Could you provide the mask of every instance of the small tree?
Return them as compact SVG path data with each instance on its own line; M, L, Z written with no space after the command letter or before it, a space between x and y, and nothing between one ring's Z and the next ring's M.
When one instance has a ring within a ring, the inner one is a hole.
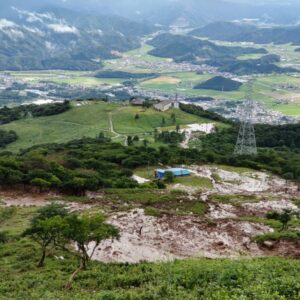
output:
M77 274L82 270L87 268L88 263L93 256L96 249L103 240L111 238L119 238L119 233L117 229L111 225L104 223L105 219L102 215L88 215L80 216L73 214L66 218L69 226L68 227L67 238L75 244L74 254L79 258L79 265L77 269L73 272L68 281L66 285L66 289L70 289L73 281ZM94 241L94 245L90 250L89 245Z
M166 118L162 117L162 120L161 123L163 127L166 123L165 119Z
M280 222L282 224L281 231L289 229L288 228L288 224L289 222L292 218L295 213L290 210L286 209L284 209L283 212L278 212L274 211L267 214L267 218L270 219L276 220Z
M127 142L128 146L132 145L133 143L133 141L132 136L128 136L127 138Z
M4 231L1 232L0 230L0 244L4 244L4 243L8 242L9 238L8 237L8 233Z
M159 135L157 128L155 128L154 131L154 137L155 143L158 139Z
M143 139L143 144L146 148L149 144L149 141L146 139L144 141Z
M42 267L45 261L47 248L51 245L58 247L59 246L63 246L66 242L64 235L64 231L66 230L67 224L62 217L56 216L49 219L44 220L40 220L34 224L24 232L24 235L28 236L38 243L41 247L41 257L38 263L38 267Z
M38 215L32 220L31 225L28 229L24 231L23 236L28 236L36 242L41 246L41 257L38 263L38 267L42 267L45 261L47 248L51 245L56 246L63 246L66 242L64 236L64 232L66 229L67 224L64 220L64 218L67 214L66 210L63 206L55 204L50 205L40 209Z
M135 135L133 139L134 142L139 142L139 136Z
M176 126L176 132L178 133L180 130L180 125L178 123Z
M171 120L174 125L176 122L176 116L173 112L171 115Z
M174 174L171 172L167 171L166 173L165 171L165 175L164 179L166 183L173 183L174 181Z
M41 178L33 178L35 179L31 180L31 184L39 188L39 191L40 193L44 190L50 187L51 185L52 184L48 181Z
M135 120L138 120L140 118L139 114L136 114L135 116Z

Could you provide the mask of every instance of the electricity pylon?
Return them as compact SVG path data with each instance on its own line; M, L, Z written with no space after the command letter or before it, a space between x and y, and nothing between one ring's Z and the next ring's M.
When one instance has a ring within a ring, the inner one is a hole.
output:
M255 131L253 121L253 114L254 106L252 88L252 82L249 82L248 86L248 90L246 95L246 99L244 102L241 118L241 122L237 140L234 152L234 155L238 156L247 155L253 156L257 155L257 147L256 142Z

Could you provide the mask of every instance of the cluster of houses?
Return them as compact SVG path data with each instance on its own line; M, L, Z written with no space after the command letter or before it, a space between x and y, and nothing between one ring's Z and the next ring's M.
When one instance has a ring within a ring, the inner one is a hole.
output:
M152 105L154 109L155 109L158 111L163 111L161 112L167 111L172 108L179 109L179 105L180 103L177 99L175 100L167 100L159 101L155 103ZM133 98L130 102L131 105L136 106L144 106L144 105L146 101L144 98Z

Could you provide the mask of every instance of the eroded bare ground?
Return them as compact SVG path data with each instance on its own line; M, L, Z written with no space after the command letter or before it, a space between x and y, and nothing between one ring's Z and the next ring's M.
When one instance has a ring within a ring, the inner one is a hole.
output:
M183 189L189 194L184 201L194 201L205 202L208 208L205 216L198 216L191 214L185 216L168 213L156 217L146 215L140 204L123 212L110 212L108 222L119 228L121 237L118 241L105 241L97 248L94 258L105 262L124 262L135 263L141 261L159 261L190 257L222 258L226 257L235 258L243 256L251 256L280 255L300 258L300 244L283 241L277 242L265 243L262 247L252 240L254 236L274 231L271 227L258 222L244 221L250 218L262 218L270 211L279 211L287 208L299 212L299 208L294 204L292 200L300 197L298 187L294 184L262 172L246 172L228 171L212 166L195 166L191 168L195 176L209 178L212 182L213 188L202 188L201 191L195 187L188 187L181 184L174 185L170 188ZM14 192L1 192L1 201L3 205L26 206L43 206L60 197L48 194L40 195L26 195ZM102 193L94 193L89 195L94 202L90 204L68 203L69 210L102 209L106 200ZM236 203L223 203L214 199L214 195L224 195L229 199L236 197L243 200Z
M297 186L290 182L262 172L242 172L226 171L212 166L195 166L191 168L196 176L209 178L213 184L213 189L203 189L198 200L206 202L208 206L208 211L204 217L188 216L173 216L166 214L160 217L145 216L143 209L136 209L126 213L120 213L110 217L109 222L119 228L121 232L121 237L119 241L105 241L97 248L95 259L107 262L130 262L168 260L176 258L195 257L220 258L229 257L279 255L300 258L300 244L284 241L266 243L260 247L252 238L257 235L273 232L271 227L255 222L241 221L242 217L264 217L269 211L280 211L284 209L299 210L292 200L300 196ZM220 203L213 201L211 195L243 196L245 200L237 205ZM181 188L190 194L189 199L194 201L197 188L176 184L173 188Z

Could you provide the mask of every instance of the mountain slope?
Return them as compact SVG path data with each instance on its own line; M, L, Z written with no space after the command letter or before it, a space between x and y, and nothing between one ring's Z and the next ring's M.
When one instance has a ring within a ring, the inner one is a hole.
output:
M14 14L10 20L6 19L0 19L0 38L2 42L0 45L0 70L56 69L81 70L91 70L98 69L101 65L99 62L103 59L114 58L113 51L125 51L133 49L139 46L139 41L140 37L153 31L153 27L115 16L91 16L63 9L49 9L46 11L34 12L11 8Z
M228 41L235 42L252 42L260 44L264 44L273 43L277 44L292 43L300 46L300 26L287 26L262 28L242 23L234 22L216 22L190 32L190 35L200 37L207 37L211 39Z
M239 75L264 74L270 74L275 73L279 74L286 73L297 73L300 71L291 67L281 67L276 64L280 62L280 57L276 55L265 55L258 59L239 60L237 59L232 60L230 59L227 60L221 59L212 60L207 62L209 64L219 68L219 71L231 73Z
M158 36L148 43L156 48L149 52L152 55L161 57L172 58L177 61L183 61L196 62L200 59L204 60L209 59L224 58L229 57L233 58L240 55L254 53L266 53L265 49L235 47L231 47L219 46L211 42L204 40L197 39L192 37L180 35L174 35L166 33Z

